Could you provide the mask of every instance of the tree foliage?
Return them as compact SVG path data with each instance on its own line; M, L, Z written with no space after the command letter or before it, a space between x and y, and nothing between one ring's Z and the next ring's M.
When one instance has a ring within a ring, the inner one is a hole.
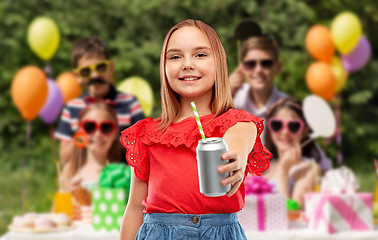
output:
M32 20L39 16L48 16L57 23L61 34L61 42L57 52L50 62L53 69L53 74L56 78L60 72L71 70L70 51L74 43L83 37L95 36L104 40L109 47L116 69L115 85L130 75L138 75L148 80L154 89L157 104L159 102L159 61L161 45L165 34L176 22L187 18L200 19L212 26L220 36L228 55L229 71L233 70L238 63L236 42L229 39L236 25L240 20L249 18L260 22L264 32L275 35L281 48L281 59L284 64L284 71L275 81L280 89L300 99L309 94L304 78L307 67L313 60L306 51L304 44L305 33L312 25L320 23L328 26L337 14L345 10L353 11L361 20L364 33L371 42L373 49L372 56L377 56L378 30L378 11L374 0L362 0L358 1L348 0L323 1L313 0L302 1L288 0L205 0L174 1L170 0L91 0L75 1L53 0L34 0L24 1L2 0L0 4L0 56L1 71L0 76L0 108L3 115L0 119L0 161L4 167L11 169L19 166L23 161L25 152L26 124L12 102L10 88L13 77L20 68L26 65L35 65L42 68L46 65L30 50L26 38L27 29ZM346 163L353 165L365 162L369 169L373 166L371 160L378 155L378 128L375 123L378 116L378 63L376 59L371 59L368 65L362 70L350 75L345 89L341 94L342 128L343 140L342 149ZM32 122L32 132L29 150L29 161L33 166L44 169L53 169L51 140L46 126L39 118ZM332 142L326 151L335 160L337 151L336 143ZM158 104L153 115L158 116L160 111Z

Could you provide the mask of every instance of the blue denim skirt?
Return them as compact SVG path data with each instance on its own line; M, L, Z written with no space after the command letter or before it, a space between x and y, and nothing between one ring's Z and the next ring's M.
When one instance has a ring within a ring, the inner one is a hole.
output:
M139 230L135 239L138 240L145 240L143 239L153 240L157 239L162 240L170 239L175 240L183 239L187 240L196 239L237 240L247 239L243 229L238 221L237 213L221 214L205 214L201 215L183 214L157 213L149 213L144 215L144 220L142 225Z

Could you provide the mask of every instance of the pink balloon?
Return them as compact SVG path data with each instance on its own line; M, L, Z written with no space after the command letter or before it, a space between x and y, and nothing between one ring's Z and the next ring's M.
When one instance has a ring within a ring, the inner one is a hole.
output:
M63 105L63 96L58 86L54 80L50 79L48 81L48 96L46 101L45 104L42 109L39 113L39 115L43 121L47 124L49 124L53 123L58 116L60 112Z
M371 53L371 46L368 40L365 36L361 36L361 37L356 47L349 53L345 55L342 55L341 59L345 68L348 72L353 72L358 70L362 68L368 61L370 57Z

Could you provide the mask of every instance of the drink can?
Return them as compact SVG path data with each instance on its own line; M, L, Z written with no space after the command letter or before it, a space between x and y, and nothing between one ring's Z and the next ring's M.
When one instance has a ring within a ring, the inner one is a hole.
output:
M215 137L213 138L207 138L205 143L201 138L196 149L197 157L198 170L199 180L200 192L206 196L213 197L222 196L226 194L231 189L231 185L229 184L225 186L221 185L221 180L229 176L228 172L222 174L218 173L218 167L222 165L226 164L230 161L225 161L220 158L223 153L228 151L228 147L223 138Z

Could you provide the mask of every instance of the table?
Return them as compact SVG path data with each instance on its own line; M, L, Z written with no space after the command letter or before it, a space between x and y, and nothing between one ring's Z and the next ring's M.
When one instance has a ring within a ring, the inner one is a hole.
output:
M255 240L259 239L270 240L278 240L276 239L285 240L378 240L378 225L376 225L374 231L366 232L343 232L335 234L324 234L311 231L300 225L291 225L289 231L265 232L246 232L247 240ZM0 238L0 240L72 240L119 240L119 232L97 232L93 230L91 226L79 222L75 222L76 228L69 230L53 233L32 234L30 233L19 233L10 231Z

